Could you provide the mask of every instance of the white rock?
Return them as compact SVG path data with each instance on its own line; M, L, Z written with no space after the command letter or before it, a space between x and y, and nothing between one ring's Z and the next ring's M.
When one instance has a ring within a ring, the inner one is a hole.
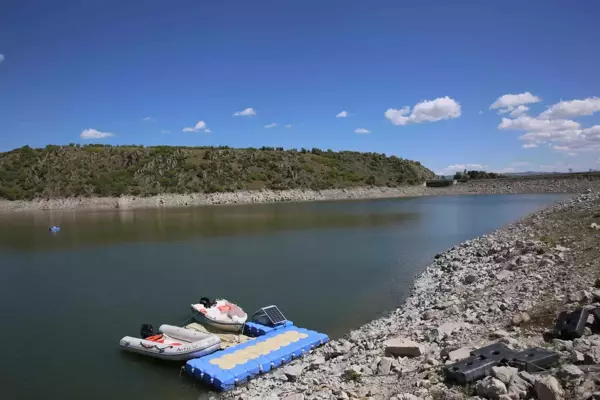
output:
M576 350L572 350L570 356L570 358L571 362L576 363L583 363L585 359L584 355L580 352Z
M512 376L517 375L519 371L517 368L509 367L492 367L491 376L503 382L504 384L508 385L512 377Z
M420 399L416 396L412 394L406 393L404 393L402 394L395 395L398 400L418 400Z
M564 400L564 391L557 379L552 376L544 376L536 380L534 387L535 392L538 400Z
M502 281L510 278L513 274L514 273L508 270L503 270L496 274L496 278Z
M517 375L513 375L510 380L508 387L508 393L519 399L525 399L529 396L529 391L532 389L533 385L524 379Z
M288 395L287 396L282 399L284 400L304 400L304 394L300 393L296 393Z
M385 351L386 355L390 355L398 357L416 357L421 356L424 352L424 346L421 345L413 341L403 338L400 337L392 339L386 340L384 343Z
M394 359L387 357L383 357L380 362L377 369L377 373L380 375L387 375L390 373L391 367L394 361Z
M498 399L502 395L508 393L506 386L503 382L495 378L488 376L482 380L477 382L475 388L478 395L491 399Z
M470 353L473 349L473 347L464 347L453 351L449 352L448 357L449 360L454 362L470 357Z
M448 322L441 325L435 330L439 338L443 338L447 337L451 335L455 332L459 331L464 328L465 328L465 324L461 322Z
M568 364L560 367L559 372L558 370L557 375L559 378L570 379L576 379L581 378L584 374L582 370L576 366L574 365Z
M493 338L502 338L509 337L510 335L509 333L504 330L498 330L490 334L490 337Z
M304 368L302 364L299 363L294 365L289 365L283 368L283 372L288 379L289 381L294 382L299 378L302 373Z

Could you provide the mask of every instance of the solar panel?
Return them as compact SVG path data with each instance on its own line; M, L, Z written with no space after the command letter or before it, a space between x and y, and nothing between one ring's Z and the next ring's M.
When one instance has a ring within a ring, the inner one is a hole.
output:
M273 305L271 306L265 307L261 309L262 313L264 313L269 320L272 325L275 325L286 321L286 318L278 308L277 306Z

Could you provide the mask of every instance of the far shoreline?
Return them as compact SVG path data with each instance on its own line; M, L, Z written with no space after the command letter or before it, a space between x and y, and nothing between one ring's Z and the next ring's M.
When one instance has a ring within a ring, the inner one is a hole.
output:
M318 190L302 189L246 191L218 193L165 194L148 197L131 196L109 197L85 197L11 201L7 200L0 200L0 213L44 211L85 211L146 209L217 205L252 204L264 204L286 202L361 200L446 195L456 195L469 194L473 195L506 194L580 193L587 190L600 189L600 178L579 179L575 178L563 179L484 180L461 183L447 187L430 188L424 185L393 187L358 187Z

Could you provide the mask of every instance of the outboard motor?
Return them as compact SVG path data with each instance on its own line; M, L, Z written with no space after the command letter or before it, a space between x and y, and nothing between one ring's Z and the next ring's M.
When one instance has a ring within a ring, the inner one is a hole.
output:
M199 302L201 304L205 307L208 308L212 307L215 303L210 300L210 299L206 297L202 297Z
M154 335L154 330L152 325L150 324L142 324L140 332L140 336L144 339L146 339L146 338Z

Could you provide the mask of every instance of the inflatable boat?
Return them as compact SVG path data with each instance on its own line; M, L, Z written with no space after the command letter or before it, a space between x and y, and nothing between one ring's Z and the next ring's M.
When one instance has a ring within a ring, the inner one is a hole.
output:
M160 333L155 335L151 325L143 324L141 331L141 338L126 336L120 340L120 346L125 350L161 359L170 360L187 360L204 356L212 353L218 350L221 344L219 337L213 334L201 332L191 329L168 325L162 325L158 328Z
M202 298L199 303L191 305L194 319L201 324L215 328L222 331L233 332L241 332L247 319L247 314L238 306L224 299L219 299L213 302L206 298Z

